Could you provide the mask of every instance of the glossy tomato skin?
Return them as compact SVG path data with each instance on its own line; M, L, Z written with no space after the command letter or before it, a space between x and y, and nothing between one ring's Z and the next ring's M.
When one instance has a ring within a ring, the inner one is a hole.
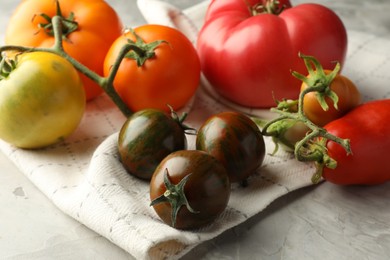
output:
M228 203L230 196L230 183L225 169L222 164L210 155L202 151L192 150L184 150L175 152L167 156L160 164L153 175L150 184L150 197L151 201L165 193L166 189L163 179L164 173L168 168L170 181L174 184L178 184L185 176L190 175L184 187L184 191L187 199L190 205L198 213L192 213L183 205L178 213L175 228L180 229L194 229L202 227L214 221L225 209ZM172 226L172 221L171 216L172 208L170 204L165 202L153 205L154 209L159 217L167 224Z
M320 105L318 101L316 96L316 92L310 92L304 96L304 100L303 111L310 121L319 126L323 126L332 121L336 119L341 117L354 108L358 106L361 102L361 95L357 87L350 79L345 76L338 74L331 83L330 88L338 96L339 100L337 104L337 110L334 106L334 102L328 97L324 98L329 107L329 109L325 111ZM302 91L308 87L306 83L302 83L301 90ZM328 70L324 72L329 75L330 71Z
M323 6L316 4L300 4L292 8L288 1L282 1L287 6L279 15L269 14L260 14L253 16L249 10L247 3L251 6L263 2L258 0L213 0L209 6L204 25L199 33L197 47L201 62L202 71L207 79L219 94L232 101L244 106L266 108L274 106L275 100L290 99L297 99L299 93L300 81L291 76L291 71L305 72L306 70L298 55L299 52L317 57L326 70L334 67L333 61L344 62L347 46L347 36L345 28L342 22L334 12Z
M118 147L121 161L127 171L131 174L145 180L150 180L153 173L158 164L169 154L175 151L186 149L187 144L185 132L181 125L176 121L167 113L163 111L155 109L145 109L135 113L126 120L120 131L118 141Z
M348 156L342 147L332 142L328 142L327 145L329 156L337 161L337 167L333 170L324 167L323 175L324 179L335 184L346 185L370 185L379 184L390 180L390 165L387 163L390 158L389 154L390 142L390 100L377 100L365 103L352 110L344 116L336 120L329 123L325 127L330 133L342 138L350 139L352 154Z
M59 0L62 15L67 19L72 12L74 14L75 20L78 24L78 29L67 36L67 40L63 40L64 50L71 56L98 74L103 76L103 64L106 53L115 39L121 35L122 31L122 24L120 18L112 7L102 0ZM48 23L45 19L39 15L43 13L51 17L56 16L56 1L50 0L27 0L21 2L11 17L8 24L5 36L5 43L8 45L18 45L36 47L51 47L54 43L54 37L46 33L43 28L38 27L40 23ZM86 99L90 100L99 95L103 92L102 88L96 83L80 72L79 75L82 80L86 94Z
M85 93L77 72L69 62L60 56L51 53L43 52L34 52L21 54L17 56L17 65L7 78L0 80L0 138L16 147L32 149L45 147L61 141L70 135L78 126L84 113L85 107Z
M265 145L263 137L258 127L250 118L243 114L237 112L229 111L213 115L199 128L196 140L196 149L204 151L210 154L219 160L226 168L231 182L237 182L244 181L260 167L265 157Z
M165 26L148 24L134 29L134 32L146 43L151 43L155 41L163 41L155 50L155 56L146 60L144 64L139 67L134 59L125 58L122 62L114 81L114 86L116 90L131 110L136 111L147 108L153 108L168 111L167 103L175 110L182 108L191 98L194 94L199 84L200 78L200 62L196 51L193 45L179 30ZM108 75L123 45L127 43L129 39L136 42L136 39L133 32L129 31L127 33L119 37L112 45L107 54L104 64L104 75Z

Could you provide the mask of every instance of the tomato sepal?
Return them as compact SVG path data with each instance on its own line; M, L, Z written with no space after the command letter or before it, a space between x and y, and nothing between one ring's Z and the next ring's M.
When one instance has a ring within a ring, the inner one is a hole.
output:
M185 124L184 123L188 115L188 113L184 112L179 116L172 106L168 105L167 106L169 107L171 115L171 117L174 121L178 123L178 124L183 130L185 134L191 135L195 135L197 134L197 130Z
M0 81L7 78L15 68L16 68L17 64L16 60L12 59L9 59L6 54L7 53L3 53L2 56L2 58L0 62Z
M75 13L71 12L68 17L64 17L61 10L59 1L57 0L56 1L56 16L58 16L62 18L61 20L62 24L62 38L63 40L67 40L67 36L78 29L78 24L75 20L74 14ZM51 36L55 36L54 27L54 23L51 17L45 13L42 13L38 16L41 16L48 23L43 23L43 22L38 24L38 27L43 29L45 33Z
M288 122L299 122L303 124L308 128L307 133L302 139L297 141L293 147L295 157L298 161L307 162L314 162L317 169L312 178L312 183L318 183L321 179L324 167L334 169L337 167L337 161L330 157L327 150L326 145L328 141L332 141L343 147L347 155L352 154L350 140L341 138L330 133L324 128L315 124L306 116L303 108L304 98L308 93L314 92L324 96L327 95L337 104L338 99L336 93L332 93L330 89L330 84L340 69L340 65L337 63L334 69L331 73L326 74L321 65L313 56L299 55L303 59L311 77L306 77L296 72L292 72L293 76L301 80L307 84L307 88L300 92L296 112L295 109L295 103L288 101L277 102L277 106L270 111L277 112L280 116L262 125L262 134L265 136L271 136L276 144L283 143L283 135L293 126ZM312 63L315 68L313 70ZM277 147L274 149L277 151Z
M155 49L163 43L167 43L168 45L168 42L164 40L158 40L148 43L147 43L131 28L127 29L133 34L136 39L136 41L127 38L127 41L130 46L132 46L132 50L127 53L125 57L136 61L138 67L142 67L146 61L156 56L155 51Z
M167 202L171 205L172 209L171 213L172 227L175 227L178 213L182 206L186 206L189 212L196 214L200 212L192 208L188 201L184 191L185 184L186 184L191 174L186 175L179 183L175 185L171 183L169 177L169 173L168 169L165 169L164 176L164 183L166 190L163 194L151 201L150 206L153 206L157 204Z
M291 72L293 76L300 80L308 86L317 87L318 85L318 89L316 89L316 96L321 108L325 111L329 110L329 106L324 98L329 97L333 102L333 104L336 110L338 110L338 103L339 99L337 95L330 87L332 82L340 71L341 70L341 66L339 62L337 62L333 70L327 75L321 64L315 57L306 55L299 53L299 55L303 60L308 71L309 75L305 76L295 71ZM313 90L308 90L309 93Z

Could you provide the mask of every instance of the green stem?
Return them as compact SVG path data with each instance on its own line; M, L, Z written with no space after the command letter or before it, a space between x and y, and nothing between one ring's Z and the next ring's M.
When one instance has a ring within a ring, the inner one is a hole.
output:
M57 15L52 18L53 26L54 31L55 43L53 48L55 52L63 57L69 61L75 68L95 82L100 86L117 106L125 116L129 116L133 113L124 102L115 90L113 84L115 77L121 62L125 55L129 51L130 47L124 46L112 69L108 78L102 77L98 74L89 69L85 66L72 57L64 51L62 41L62 17Z
M278 15L282 13L286 7L286 6L280 4L280 1L276 0L267 0L264 2L258 3L253 6L250 5L247 0L246 1L246 5L247 5L252 16L255 16L261 14L265 14L263 13L269 14Z
M88 68L82 64L65 52L63 45L62 19L65 19L57 15L52 18L52 23L55 40L54 44L51 48L28 47L9 45L0 47L0 53L6 51L31 52L47 52L59 55L67 60L79 71L98 84L107 94L125 116L129 116L133 113L118 94L115 89L113 83L121 62L125 56L127 52L133 48L130 44L124 46L107 78L101 76Z
M196 214L200 212L192 208L187 199L184 189L187 182L191 174L187 175L181 179L179 183L175 185L170 181L169 176L169 172L166 167L164 174L164 183L166 190L163 194L151 201L150 206L156 205L160 203L164 203L168 202L171 206L171 226L174 227L176 226L176 221L179 210L184 206L189 210L187 211Z
M307 88L300 92L298 102L297 111L291 111L289 106L285 108L284 103L281 103L275 108L270 109L279 114L279 117L272 120L263 125L262 134L266 136L278 137L279 132L284 132L286 124L282 124L284 120L294 120L294 122L301 122L306 125L309 129L308 133L299 141L294 146L294 154L296 159L303 162L314 161L316 164L317 170L312 180L318 182L321 177L324 166L325 167L334 169L337 165L337 162L328 155L326 145L329 140L342 146L348 155L352 153L349 139L343 139L331 134L325 129L316 125L307 118L304 112L304 96L311 92L330 94L330 85L340 68L338 63L335 68L330 74L326 75L321 65L317 60L310 56L299 55L303 58L309 73L312 77L309 79L298 73L293 72L293 75L307 84ZM270 128L278 129L282 128L282 130L274 133ZM336 107L337 99L337 95L333 100ZM311 67L311 63L313 63L316 70ZM295 104L290 102L288 104Z

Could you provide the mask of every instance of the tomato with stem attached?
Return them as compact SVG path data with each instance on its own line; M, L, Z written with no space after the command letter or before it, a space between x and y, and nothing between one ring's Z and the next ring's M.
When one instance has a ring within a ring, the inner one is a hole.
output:
M122 34L122 23L120 18L112 7L106 2L101 0L27 0L21 2L17 7L10 19L5 34L5 43L8 45L18 45L32 47L52 47L55 41L52 18L57 15L62 16L63 47L66 52L75 59L99 75L103 75L103 64L105 56L113 41ZM92 80L80 72L79 75L82 80L86 94L86 99L90 100L99 95L103 92L102 88Z
M63 58L55 54L44 52L20 53L14 57L4 57L0 65L1 69L0 86L0 138L9 143L21 148L40 148L53 144L66 138L77 128L85 110L85 95L83 87L77 72L71 64Z
M340 69L340 65L338 62L333 70L324 70L320 62L312 56L300 55L303 59L309 74L305 77L293 71L294 76L302 80L301 92L305 91L307 88L322 84L327 86L323 92L310 92L304 95L303 102L303 111L308 119L318 126L323 126L336 119L341 117L349 111L357 106L361 103L361 95L356 85L347 77L339 73Z
M159 165L154 173L150 183L150 194L151 204L159 217L167 224L178 229L196 229L212 223L226 208L230 197L231 188L229 178L223 165L216 159L212 156L202 151L194 150L181 150L173 153L167 156Z
M330 133L341 138L349 139L352 153L347 153L343 147L336 143L322 138L319 143L324 147L323 150L324 157L318 158L317 162L318 170L314 180L318 180L322 177L329 182L341 185L369 185L380 184L390 180L390 166L386 162L390 158L389 154L390 144L390 99L376 100L364 103L352 110L344 116L325 125L324 128ZM329 164L334 164L334 167L328 167ZM332 160L326 160L326 158L332 158Z
M133 44L133 48L127 54L121 63L114 81L114 87L118 93L131 110L136 111L148 108L153 108L168 111L167 103L176 111L188 103L194 94L199 84L200 78L200 65L197 53L193 45L185 35L176 29L160 25L153 25L149 24L138 27L133 30L129 30L115 41L108 52L104 64L104 75L108 75L118 55L125 44Z

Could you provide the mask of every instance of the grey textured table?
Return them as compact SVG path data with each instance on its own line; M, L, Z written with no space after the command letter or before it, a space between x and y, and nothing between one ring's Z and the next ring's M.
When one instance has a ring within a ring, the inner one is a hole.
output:
M339 187L325 182L318 186L301 189L277 200L264 211L243 224L226 232L220 236L195 248L183 259L390 259L390 183L373 187ZM101 236L93 232L60 211L54 206L0 153L0 259L133 259L128 254ZM386 37L390 37L390 2L386 0L323 0L313 2L325 4L340 14L348 29L361 30ZM138 11L134 0L127 1L111 0L109 2L116 9L123 19L125 24L131 26L145 23ZM16 0L3 0L0 15L1 26L0 35L4 32L8 18L17 4ZM172 0L167 1L181 8L186 8L201 1L187 0ZM309 1L295 0L295 4Z

